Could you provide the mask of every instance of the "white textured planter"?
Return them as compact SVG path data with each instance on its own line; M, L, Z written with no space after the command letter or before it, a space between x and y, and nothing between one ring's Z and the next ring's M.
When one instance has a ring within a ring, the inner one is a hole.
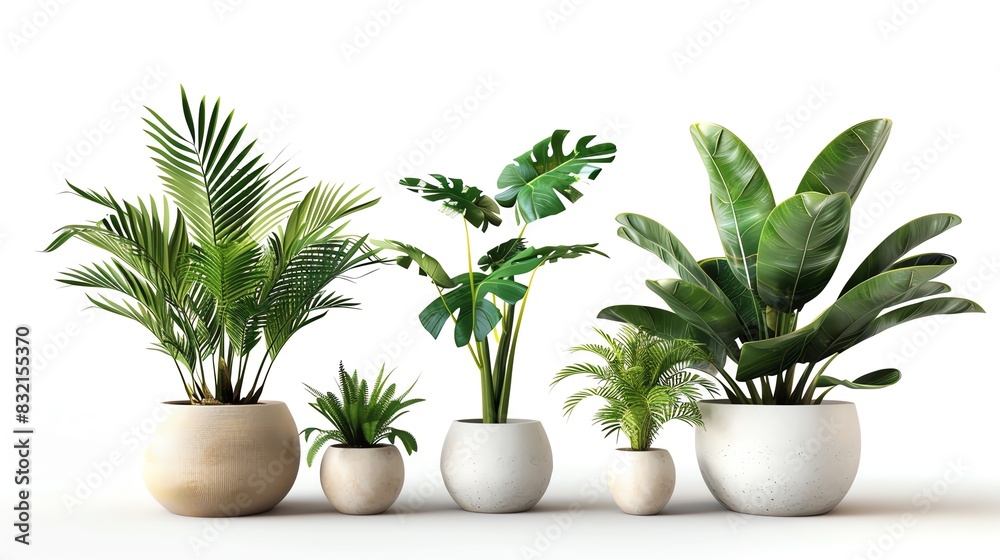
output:
M730 510L748 514L778 516L806 516L828 513L845 497L855 478L859 466L861 442L859 421L854 403L828 400L819 405L733 405L722 399L698 402L705 426L696 430L696 452L702 475L709 489L718 501Z
M645 451L636 451L629 449L618 449L614 451L610 467L607 475L610 492L615 502L623 512L633 515L653 515L659 513L668 502L675 488L676 476L674 463L669 452L663 449L653 448Z
M380 445L370 448L352 448L341 445L336 445L326 448L320 468L321 485L328 500L341 513L356 515L365 515L382 513L392 505L400 494L404 480L404 466L400 452L394 445Z
M192 405L185 402L168 402L163 404L169 413L151 436L144 457L143 476L148 489L155 499L169 511L179 515L202 517L226 517L250 515L270 510L284 498L295 481L299 466L300 451L297 428L284 402L264 401L253 405Z
M484 424L479 420L458 420L453 422L444 441L441 459L442 477L449 493L459 506L470 512L495 513L507 513L527 511L536 505L546 490L552 474L552 455L549 441L541 423L535 420L508 419L506 424Z

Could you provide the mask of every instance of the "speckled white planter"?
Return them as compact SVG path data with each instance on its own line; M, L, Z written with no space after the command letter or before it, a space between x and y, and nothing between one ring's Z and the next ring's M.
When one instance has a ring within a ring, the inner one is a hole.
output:
M449 493L459 506L470 512L491 513L507 513L527 511L536 505L548 487L552 472L552 455L549 441L541 423L535 420L508 419L506 424L484 424L479 420L458 420L453 422L443 444L441 460L442 477Z
M608 473L609 490L615 502L623 512L633 515L653 515L659 513L668 502L675 488L676 476L674 463L669 452L663 449L654 448L644 451L634 451L630 449L618 449L614 451Z
M698 402L705 426L696 430L696 453L702 475L709 489L718 501L730 510L748 514L778 516L806 516L828 513L845 497L855 478L859 465L861 441L858 415L853 402L827 401L820 405L765 406L757 405L733 405L722 399Z
M300 459L299 435L292 416L284 403L275 401L264 401L251 405L192 405L186 402L169 402L162 405L170 414L159 424L149 440L144 457L143 474L146 485L153 497L170 512L180 515L202 517L228 517L250 515L270 510L282 500L292 487L297 475Z
M364 515L383 513L392 505L400 494L404 479L404 467L401 455L394 445L381 445L371 448L351 448L340 445L336 445L326 448L320 468L321 485L326 496L332 505L343 514Z

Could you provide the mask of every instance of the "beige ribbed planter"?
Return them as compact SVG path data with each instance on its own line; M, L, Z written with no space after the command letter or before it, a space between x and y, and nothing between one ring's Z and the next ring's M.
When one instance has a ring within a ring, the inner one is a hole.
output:
M143 474L148 489L157 501L173 514L200 517L228 517L250 515L270 510L281 501L292 487L299 469L300 451L297 428L284 402L263 401L253 405L192 405L185 402L168 402L163 404L171 413L151 437L145 453Z
M329 446L324 454L320 469L321 485L326 496L332 505L341 513L356 515L365 515L382 513L392 505L400 494L404 479L404 467L401 455L396 446L384 444L369 448L354 448L338 445Z

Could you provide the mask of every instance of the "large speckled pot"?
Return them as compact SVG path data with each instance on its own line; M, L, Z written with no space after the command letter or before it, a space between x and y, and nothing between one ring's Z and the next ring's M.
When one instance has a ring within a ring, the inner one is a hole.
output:
M675 488L676 476L674 463L669 452L663 449L652 448L644 451L635 451L631 449L618 449L614 451L608 474L609 489L615 502L623 512L633 515L653 515L659 513L668 502Z
M148 490L161 505L174 514L199 517L229 517L251 515L270 510L286 496L296 479L300 460L299 435L292 416L284 403L275 401L263 401L252 405L192 405L186 402L168 402L163 405L169 413L151 436L144 457L143 475Z
M736 405L724 400L699 401L704 427L696 429L696 454L703 478L715 498L728 509L745 514L777 516L807 516L827 513L840 503L852 485L859 466L861 443L859 419L853 402L827 401L819 405Z
M536 420L509 419L505 424L484 424L479 420L458 420L453 422L443 444L441 460L442 477L449 493L459 506L470 512L489 513L507 513L527 511L536 505L548 487L552 472L552 454L550 444L542 424Z
M392 505L400 494L404 480L404 466L399 449L392 445L379 445L369 448L353 448L340 445L327 447L320 468L321 484L324 492L331 504L341 513L356 515L365 515L382 513Z

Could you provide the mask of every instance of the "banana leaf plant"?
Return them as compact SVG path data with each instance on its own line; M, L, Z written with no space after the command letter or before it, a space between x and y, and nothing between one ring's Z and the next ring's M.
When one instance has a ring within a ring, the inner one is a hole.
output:
M802 327L798 326L801 309L827 287L837 267L848 238L852 206L888 139L891 123L887 118L862 122L843 132L821 151L808 168L794 195L776 205L768 180L752 152L732 132L716 124L698 123L689 129L708 173L712 210L725 256L697 260L670 230L650 218L630 213L618 215L619 236L655 254L680 277L646 281L647 287L665 301L670 310L634 305L618 305L605 308L598 317L634 324L665 338L693 339L703 344L711 358L701 365L708 371L721 374L730 402L746 404L818 404L835 385L858 389L878 389L898 382L901 373L895 368L878 369L849 381L824 374L829 364L842 352L898 324L934 315L984 311L976 302L956 297L936 297L950 289L936 279L957 263L953 256L941 253L908 254L920 244L961 223L957 215L941 213L924 216L902 225L871 251L840 290L836 302ZM735 376L726 369L728 360L736 364Z
M378 243L380 247L398 252L396 263L407 269L414 263L420 275L428 279L436 291L436 297L418 315L423 326L436 340L448 322L453 323L453 339L457 347L467 347L481 379L482 419L483 423L503 423L507 421L516 348L527 299L537 271L545 264L589 254L605 255L590 244L530 247L524 233L530 223L560 213L566 209L562 197L572 204L584 196L576 187L597 177L603 165L614 160L616 148L612 143L591 143L596 136L582 136L571 150L564 148L567 130L556 130L551 136L542 140L503 169L497 181L500 190L495 199L460 179L431 173L431 181L415 178L403 178L399 183L428 201L441 203L447 215L462 216L467 270L455 275L448 274L441 263L423 250L399 241L387 240ZM518 234L489 250L473 264L470 225L484 232L502 223L501 209L511 209L518 224L523 224ZM518 279L528 275L527 283Z
M284 171L285 163L269 163L244 136L245 125L236 130L232 112L222 113L219 100L207 107L204 99L194 108L181 87L182 124L175 127L150 108L145 122L151 142L149 147L166 195L159 204L154 196L133 203L121 201L109 193L83 189L69 184L72 193L98 206L105 215L101 220L61 228L45 251L54 251L74 237L109 254L108 260L68 269L58 281L96 291L87 296L97 308L138 322L154 336L153 348L172 357L190 404L252 404L259 401L275 359L293 334L336 308L354 307L356 303L326 287L351 271L380 262L366 237L346 234L347 217L376 204L378 199L364 200L368 193L320 183L301 196L293 189L303 179L296 170ZM263 341L264 351L253 352Z

